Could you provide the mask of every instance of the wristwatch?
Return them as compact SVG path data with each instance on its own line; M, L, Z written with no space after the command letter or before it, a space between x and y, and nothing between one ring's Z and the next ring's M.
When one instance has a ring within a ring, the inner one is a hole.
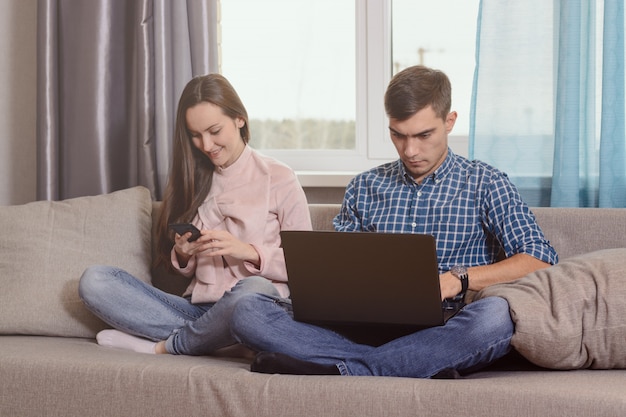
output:
M455 265L450 270L451 274L457 278L461 281L462 288L461 292L454 297L453 298L454 301L459 301L463 302L468 288L468 278L469 280L467 268L465 266Z

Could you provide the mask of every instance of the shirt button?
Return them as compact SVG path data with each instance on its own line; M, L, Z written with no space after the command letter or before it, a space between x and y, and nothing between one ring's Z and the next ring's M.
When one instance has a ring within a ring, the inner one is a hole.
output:
M414 229L417 225L414 221L411 225Z
M418 197L421 197L422 196L422 192L420 191L418 191L417 194Z

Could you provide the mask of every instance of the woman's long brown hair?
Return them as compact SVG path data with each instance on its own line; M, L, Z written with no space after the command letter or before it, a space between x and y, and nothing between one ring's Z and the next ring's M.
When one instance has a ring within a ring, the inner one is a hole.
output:
M217 73L196 77L187 84L182 93L178 104L173 142L172 159L168 180L164 193L160 215L157 226L157 256L155 261L156 265L164 265L171 268L170 255L173 244L173 233L168 230L168 223L190 222L196 214L199 207L204 201L210 190L215 167L209 158L194 146L189 132L186 125L186 116L187 110L203 102L208 102L219 106L225 115L231 118L242 118L245 122L240 131L241 137L246 144L249 140L249 133L247 112L237 93L227 79Z

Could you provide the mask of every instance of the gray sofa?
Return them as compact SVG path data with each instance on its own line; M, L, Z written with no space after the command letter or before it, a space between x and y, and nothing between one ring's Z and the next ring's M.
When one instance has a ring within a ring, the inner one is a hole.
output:
M254 374L249 371L250 352L235 346L214 357L195 357L141 354L97 346L93 336L105 326L83 308L76 293L78 279L84 267L98 263L118 265L168 291L179 291L186 284L182 278L150 270L152 220L159 207L144 188L138 187L105 195L54 202L37 202L19 206L0 207L0 278L3 289L0 296L0 416L345 416L626 416L626 370L590 368L621 367L626 353L626 340L621 333L604 336L611 351L588 352L581 366L559 363L561 370L545 369L516 354L464 379L440 380L371 377L299 376ZM559 252L564 266L578 255L604 249L626 247L626 209L537 208L533 210L545 233ZM331 219L339 209L337 205L310 205L315 229L331 229ZM620 270L620 259L626 266L626 256L611 250L612 270ZM626 285L611 290L626 299ZM603 258L604 251L591 258ZM556 349L552 343L542 349ZM584 262L576 270L587 268Z

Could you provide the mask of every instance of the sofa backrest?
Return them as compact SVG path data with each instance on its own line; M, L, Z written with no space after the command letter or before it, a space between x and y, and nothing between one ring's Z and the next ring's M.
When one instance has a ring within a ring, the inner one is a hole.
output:
M588 208L564 208L538 207L532 209L542 230L557 251L561 260L576 255L603 249L626 247L626 209ZM340 208L340 204L310 204L311 217L314 230L333 230L332 220ZM184 279L162 271L153 271L153 283L160 288L173 293L181 293L187 283ZM153 223L155 225L161 202L153 202Z
M626 247L626 209L620 208L566 208L538 207L532 209L542 230L547 238L554 246L561 260L572 256L603 249Z
M603 249L626 247L626 209L586 208L569 208L537 207L532 209L542 230L547 238L556 249L561 259L567 258L576 255ZM332 219L339 212L340 204L310 204L313 228L317 230L333 230Z

